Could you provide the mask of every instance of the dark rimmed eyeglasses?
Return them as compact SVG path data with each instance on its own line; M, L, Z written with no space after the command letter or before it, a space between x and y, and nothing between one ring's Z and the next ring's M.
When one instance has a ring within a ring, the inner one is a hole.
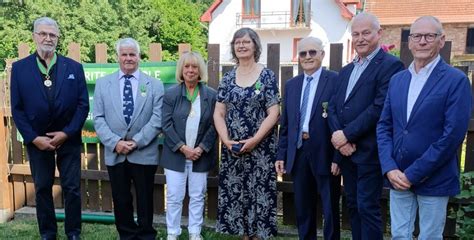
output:
M423 34L417 33L413 33L409 35L411 40L414 42L420 42L422 38L424 38L426 42L430 43L434 41L437 37L441 35L440 33L429 33Z
M310 57L315 57L318 53L319 52L321 51L322 53L322 50L310 50L306 51L302 51L298 53L298 54L300 58L304 58L309 54Z
M48 35L50 39L54 40L58 38L58 35L54 34L55 33L39 32L35 32L35 34L36 34L42 38L44 39L48 37Z

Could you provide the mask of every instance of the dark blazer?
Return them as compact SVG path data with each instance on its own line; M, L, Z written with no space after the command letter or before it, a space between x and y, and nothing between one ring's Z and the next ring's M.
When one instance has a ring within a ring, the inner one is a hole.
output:
M403 63L397 58L387 53L386 54L381 48L361 75L347 99L345 100L346 91L351 73L354 67L353 62L347 65L339 71L338 81L340 85L329 105L329 124L331 129L331 133L342 129L349 142L356 144L356 152L350 158L354 163L361 164L379 164L377 151L376 132L376 125L381 113L391 76L404 69ZM334 160L336 162L340 162L343 156L337 150Z
M46 132L57 131L62 131L66 133L68 137L67 141L81 143L81 131L84 123L88 115L89 107L89 102L87 88L82 65L71 59L62 56L58 54L56 63L57 73L55 81L54 108L50 110L46 91L43 82L42 77L36 62L36 53L14 63L12 67L11 86L11 110L14 121L26 144L30 143L38 136L45 136Z
M413 185L411 189L416 194L432 196L454 196L460 192L459 179L459 171L457 151L465 136L471 114L472 104L471 86L469 80L464 73L448 65L441 59L432 71L414 105L410 117L407 123L407 97L412 73L406 70L395 75L391 80L385 104L377 129L377 135L379 146L379 153L382 170L384 175L389 171L396 169L402 170Z
M163 167L175 171L184 172L185 164L185 156L178 150L181 146L186 144L185 136L186 124L187 118L191 108L191 103L186 97L186 88L183 82L166 90L163 103L163 130L165 137L162 157L159 164ZM201 105L201 114L196 143L195 147L200 146L204 151L199 160L193 162L193 172L207 172L215 166L217 158L216 145L217 136L215 128L213 124L213 116L216 99L216 91L198 82Z
M322 103L329 101L333 94L336 85L337 77L337 73L330 71L322 70L316 92L312 107L309 125L309 133L310 137L307 141L313 146L311 155L315 157L312 163L313 172L322 175L329 175L331 164L333 157L334 149L330 141L331 135L327 119L322 117L323 111ZM283 102L283 109L280 121L279 150L278 151L277 160L284 160L287 173L291 173L296 153L296 148L298 137L298 130L300 114L300 102L304 77L304 73L289 80L285 86L285 96Z

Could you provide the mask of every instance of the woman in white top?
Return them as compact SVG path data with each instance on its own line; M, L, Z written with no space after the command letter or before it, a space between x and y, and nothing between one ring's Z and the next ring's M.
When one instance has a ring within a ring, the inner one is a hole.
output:
M202 57L197 52L187 52L182 55L177 64L176 77L179 84L166 90L163 102L163 131L165 135L165 139L162 157L159 164L165 169L167 188L166 196L167 202L166 216L168 240L176 240L181 233L180 221L181 223L182 204L186 191L186 181L188 181L189 207L189 221L188 228L190 239L195 240L203 239L200 234L203 221L204 200L206 192L208 171L215 166L217 157L216 152L216 133L213 123L213 115L216 98L216 91L204 85L203 82L207 80L207 68Z

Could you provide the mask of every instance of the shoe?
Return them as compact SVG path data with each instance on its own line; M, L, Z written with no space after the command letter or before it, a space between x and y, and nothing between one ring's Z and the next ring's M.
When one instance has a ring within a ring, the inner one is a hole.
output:
M178 235L168 234L167 236L167 240L178 240Z
M202 235L198 234L190 234L189 236L189 240L203 240L203 239Z

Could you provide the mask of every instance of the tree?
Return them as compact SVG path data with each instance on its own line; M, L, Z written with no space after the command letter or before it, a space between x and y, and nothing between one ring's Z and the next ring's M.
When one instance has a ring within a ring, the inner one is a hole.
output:
M95 43L106 43L108 47L108 59L111 63L116 61L114 45L119 38L126 37L134 37L145 51L142 51L142 59L148 59L147 51L149 43L158 42L162 44L164 61L176 60L178 56L177 49L178 43L190 43L193 49L206 56L207 29L198 21L200 16L207 8L212 1L208 0L199 1L181 0L172 0L100 1L85 0L81 1L57 1L39 0L35 1L20 1L3 4L0 8L0 35L3 39L0 43L0 69L4 69L5 59L17 57L17 47L20 42L27 42L34 50L34 45L31 37L33 20L41 16L47 16L56 20L60 26L61 36L58 45L58 51L63 54L67 54L67 47L70 42L78 42L81 46L81 57L83 62L93 62L95 58Z

